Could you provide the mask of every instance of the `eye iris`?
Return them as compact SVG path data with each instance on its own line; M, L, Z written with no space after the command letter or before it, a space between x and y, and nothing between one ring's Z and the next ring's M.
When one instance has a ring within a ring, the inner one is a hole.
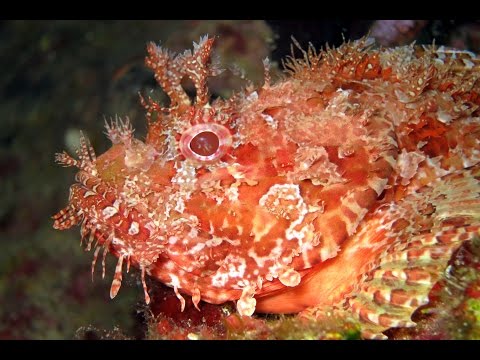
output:
M210 131L205 131L198 134L191 140L190 145L190 149L197 154L203 156L208 156L214 154L218 150L219 146L219 140L218 136L214 133Z

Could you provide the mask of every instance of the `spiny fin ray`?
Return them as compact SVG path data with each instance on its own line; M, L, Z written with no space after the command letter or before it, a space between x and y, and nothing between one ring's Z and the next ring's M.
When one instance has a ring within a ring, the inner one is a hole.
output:
M375 213L371 216L381 216L381 224L393 224L400 213L404 214L405 225L400 230L383 225L389 230L383 233L385 247L377 251L377 257L366 269L357 289L347 301L348 306L363 324L363 336L369 338L382 338L381 332L393 327L406 327L415 326L411 319L412 314L421 306L428 303L428 295L434 284L440 279L454 251L464 242L480 235L480 203L479 182L480 166L477 165L461 174L451 174L439 179L436 183L402 199L391 211ZM434 204L435 211L423 221L418 221L418 207L422 207L422 202Z

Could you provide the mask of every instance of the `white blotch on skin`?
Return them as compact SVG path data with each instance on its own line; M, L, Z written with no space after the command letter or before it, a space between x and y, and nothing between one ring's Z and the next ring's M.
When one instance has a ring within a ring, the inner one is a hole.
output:
M108 206L103 209L102 213L106 220L110 218L114 215L118 213L118 210L114 207Z
M129 235L135 235L139 233L139 224L137 222L133 221L131 224L129 229L128 232Z

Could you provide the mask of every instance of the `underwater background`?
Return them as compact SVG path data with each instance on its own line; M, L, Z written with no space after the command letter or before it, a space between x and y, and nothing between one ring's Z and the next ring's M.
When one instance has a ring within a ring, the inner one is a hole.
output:
M291 35L305 48L310 41L318 49L326 43L337 47L346 39L356 39L369 33L383 46L433 43L480 53L480 21L386 20L368 21L208 21L0 21L0 62L3 73L0 79L0 183L2 191L0 209L0 339L57 339L124 338L129 339L162 338L166 332L172 332L171 322L182 316L168 308L172 292L158 284L156 291L165 292L166 305L159 309L147 308L143 301L138 270L125 275L123 289L113 301L108 295L116 259L107 256L107 277L103 281L98 271L91 282L92 253L86 254L80 244L79 230L54 231L50 217L65 205L75 170L61 168L54 163L54 154L65 149L72 153L78 144L79 130L85 131L98 153L102 153L109 147L103 129L104 120L118 115L130 117L138 137L145 135L146 127L143 110L138 99L138 93L158 88L149 70L144 67L145 46L148 41L155 41L177 52L189 47L204 34L220 36L216 50L225 64L234 63L255 85L263 81L262 59L269 56L277 69L281 69L281 59L290 54ZM453 260L446 280L434 289L430 304L416 315L419 322L418 328L390 331L393 338L480 339L480 245L474 242L461 248ZM227 324L227 338L355 338L355 324L336 328L336 323L303 327L287 317L272 317L268 326ZM227 73L210 85L216 96L225 96L244 85L241 79ZM210 322L221 321L214 306L208 312ZM167 323L158 321L159 315L170 318ZM228 304L220 311L231 311Z

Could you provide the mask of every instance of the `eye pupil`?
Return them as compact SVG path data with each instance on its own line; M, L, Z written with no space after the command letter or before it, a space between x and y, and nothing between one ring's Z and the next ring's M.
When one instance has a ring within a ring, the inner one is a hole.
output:
M202 156L209 156L213 154L218 150L219 146L219 139L217 135L213 132L209 131L205 131L197 134L191 141L189 145L191 150L195 153Z
M232 145L232 135L229 129L222 124L212 123L203 123L194 125L182 132L182 134L178 144L180 151L185 158L193 161L199 164L207 164L214 163L221 159L230 149Z

